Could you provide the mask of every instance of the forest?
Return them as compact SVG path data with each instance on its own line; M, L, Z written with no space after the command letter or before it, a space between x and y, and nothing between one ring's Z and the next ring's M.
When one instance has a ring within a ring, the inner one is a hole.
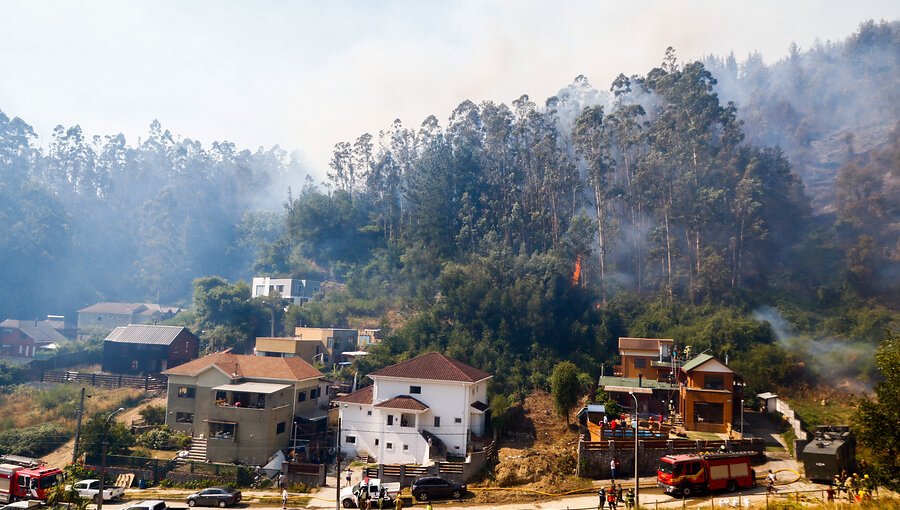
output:
M254 336L267 331L270 311L281 332L298 325L383 327L387 341L356 368L363 372L433 348L496 374L495 393L508 396L546 385L552 366L559 360L572 360L587 379L612 366L617 336L665 336L734 361L752 386L817 383L817 377L846 377L867 386L872 383L874 349L898 325L900 250L898 239L898 159L900 152L896 90L900 52L899 23L867 22L844 41L823 43L804 51L792 45L785 59L767 66L756 54L739 63L733 56L681 62L671 47L645 75L619 76L607 87L596 88L583 75L543 102L524 95L508 103L464 101L444 121L433 115L412 126L397 119L382 131L336 143L327 179L321 183L302 179L303 163L280 147L243 151L227 141L204 145L173 134L154 121L146 138L130 145L122 135L88 137L78 126L57 128L45 149L26 121L0 113L0 265L0 315L27 318L74 310L97 301L143 301L192 306L178 321L199 332L206 345L248 350ZM247 281L254 274L282 275L331 281L324 299L300 308L251 300Z

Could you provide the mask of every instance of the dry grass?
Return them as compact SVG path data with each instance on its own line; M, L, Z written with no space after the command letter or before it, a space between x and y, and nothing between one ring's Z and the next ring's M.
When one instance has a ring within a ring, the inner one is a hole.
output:
M15 428L23 428L45 423L56 423L68 428L74 429L76 422L76 414L81 386L74 384L56 384L37 387L21 385L12 394L0 395L0 408L3 412L0 422L0 431ZM144 391L131 388L110 389L88 388L87 394L92 396L85 399L85 418L97 413L111 411L129 402L136 402L143 397Z

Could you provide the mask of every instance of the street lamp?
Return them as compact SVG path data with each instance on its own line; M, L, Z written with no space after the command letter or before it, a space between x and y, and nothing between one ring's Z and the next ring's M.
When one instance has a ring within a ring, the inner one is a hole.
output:
M105 420L102 437L102 444L101 467L99 479L99 490L97 502L97 510L102 510L105 479L107 444L107 440L109 425L112 418L118 413L125 410L121 407L109 414Z
M639 460L638 451L638 429L639 431L638 422L639 422L638 415L638 404L636 396L634 392L630 390L629 394L633 397L635 405L634 432L635 441L634 450L634 474L635 496L635 508L640 508L639 499L639 483L638 458Z

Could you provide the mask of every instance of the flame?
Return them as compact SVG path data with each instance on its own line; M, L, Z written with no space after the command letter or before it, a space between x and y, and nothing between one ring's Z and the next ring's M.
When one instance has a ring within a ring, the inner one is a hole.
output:
M581 258L578 254L576 261L575 267L572 278L572 285L576 285L580 282L581 268Z

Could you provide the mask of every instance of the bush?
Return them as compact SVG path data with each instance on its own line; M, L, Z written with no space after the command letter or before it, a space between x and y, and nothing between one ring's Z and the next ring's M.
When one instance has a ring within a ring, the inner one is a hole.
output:
M157 405L150 405L138 411L139 413L145 423L149 425L161 425L165 423L166 414L166 410L165 406Z
M161 428L148 431L140 435L136 440L137 444L151 449L160 450L178 450L186 448L192 438L183 432L172 432L165 426Z
M5 454L21 455L33 457L40 457L54 450L66 442L72 435L71 431L55 423L44 423L46 424L20 429L12 429L0 432L0 453Z

